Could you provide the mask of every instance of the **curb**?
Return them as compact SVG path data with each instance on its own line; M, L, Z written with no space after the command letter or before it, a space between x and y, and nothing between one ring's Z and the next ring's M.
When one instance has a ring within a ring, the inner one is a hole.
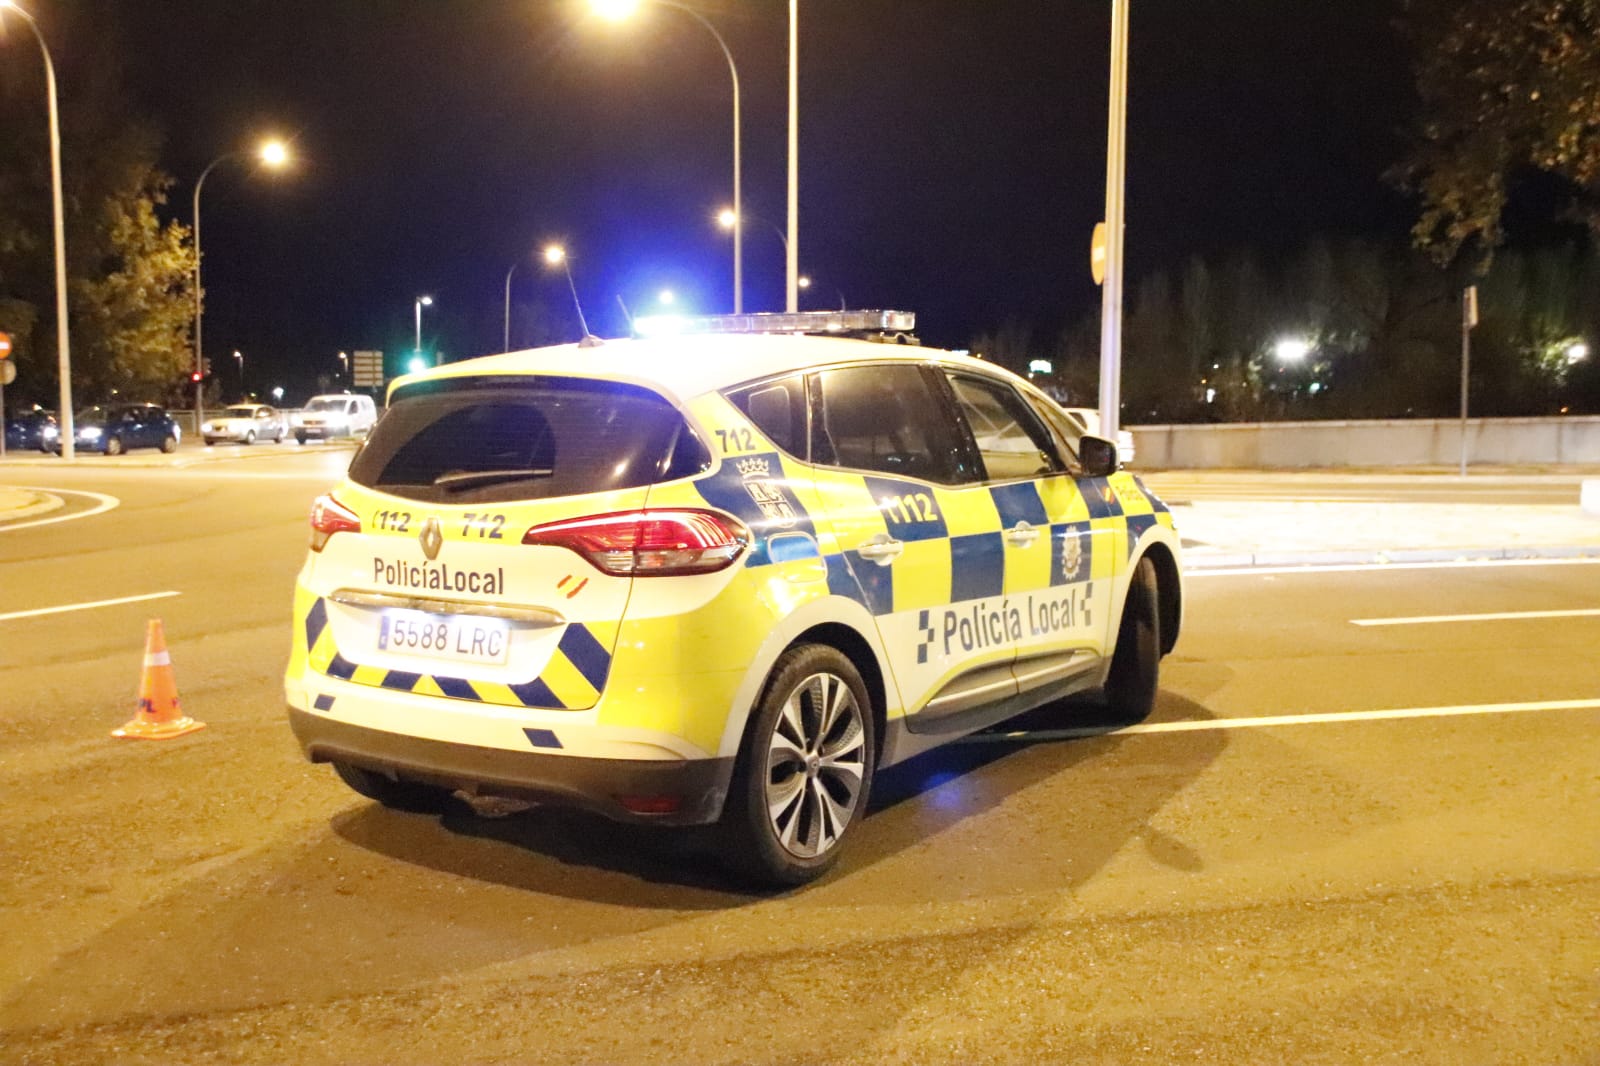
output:
M1383 550L1347 550L1184 553L1183 570L1187 573L1215 570L1275 567L1308 567L1537 559L1563 559L1600 558L1600 546L1568 546L1532 548L1471 547Z
M26 518L54 511L65 506L65 501L56 496L30 490L14 490L33 501L16 507L0 507L0 521L8 521Z

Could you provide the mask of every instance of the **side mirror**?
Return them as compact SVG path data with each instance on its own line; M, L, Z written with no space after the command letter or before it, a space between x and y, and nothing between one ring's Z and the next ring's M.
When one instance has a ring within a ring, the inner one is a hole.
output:
M1107 477L1120 467L1115 443L1107 439L1091 435L1085 435L1079 439L1079 459L1085 477Z

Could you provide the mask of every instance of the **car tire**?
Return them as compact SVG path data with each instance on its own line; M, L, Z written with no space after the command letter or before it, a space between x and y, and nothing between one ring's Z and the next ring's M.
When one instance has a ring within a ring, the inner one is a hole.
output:
M207 438L204 441L204 445L207 447L213 447L217 441Z
M1159 663L1161 656L1160 618L1158 585L1154 564L1147 558L1141 558L1133 573L1118 630L1116 644L1104 691L1109 705L1121 720L1129 723L1143 721L1152 712L1159 685Z
M106 441L104 448L106 456L116 456L122 454L124 450L123 444L120 438L115 436L111 436Z
M307 439L305 434L297 432L295 435L296 443L302 446L305 445Z
M735 874L766 887L793 887L816 879L835 864L850 830L863 816L869 796L876 749L872 708L864 682L851 660L832 646L813 644L789 649L774 666L745 731L721 823L723 861Z
M343 762L331 762L332 767L346 785L359 794L375 801L386 808L413 813L438 814L452 808L455 802L451 790L441 787L403 779L393 779L380 773Z
M179 443L176 436L170 434L162 440L160 448L163 453L172 454L177 450Z

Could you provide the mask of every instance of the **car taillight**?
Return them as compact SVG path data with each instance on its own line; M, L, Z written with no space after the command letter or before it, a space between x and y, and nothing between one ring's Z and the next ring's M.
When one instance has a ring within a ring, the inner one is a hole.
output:
M602 572L615 576L668 576L716 572L732 564L750 541L750 532L733 518L713 512L690 510L645 510L609 514L533 527L523 536L524 545L564 547L580 554Z
M361 528L359 517L330 495L323 495L314 502L310 519L312 531L310 545L312 550L320 552L332 535L338 532L360 532Z

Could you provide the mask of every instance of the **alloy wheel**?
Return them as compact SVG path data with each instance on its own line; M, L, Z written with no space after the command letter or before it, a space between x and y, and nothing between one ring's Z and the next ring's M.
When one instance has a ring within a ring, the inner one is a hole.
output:
M817 673L806 678L786 697L768 744L765 796L769 820L777 840L786 851L801 858L814 858L830 850L849 826L862 796L867 754L863 712L845 680L831 673Z

